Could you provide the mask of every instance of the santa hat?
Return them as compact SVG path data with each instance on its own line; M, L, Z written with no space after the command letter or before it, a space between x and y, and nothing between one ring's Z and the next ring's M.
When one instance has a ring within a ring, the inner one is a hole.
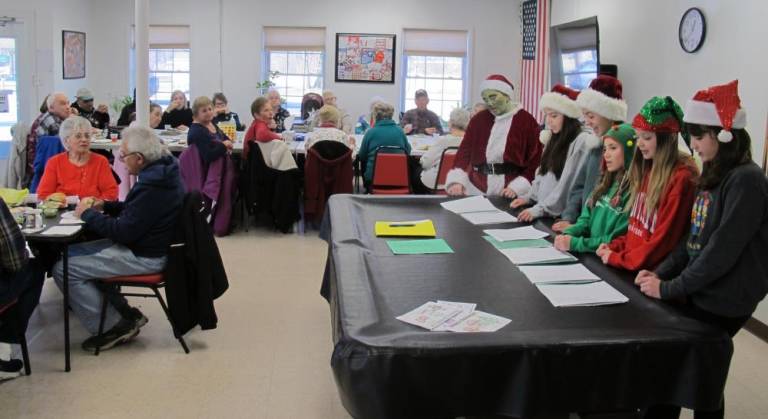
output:
M677 102L669 96L664 97L656 96L647 101L633 120L632 126L636 129L658 133L680 133L689 149L690 149L690 137L686 131L681 132L683 120L683 111Z
M510 99L513 95L514 88L512 84L505 76L497 74L492 74L487 77L480 85L480 91L482 92L486 90L496 90L506 94Z
M553 87L552 91L544 93L541 98L539 104L539 109L550 109L573 119L578 119L581 114L580 108L575 101L579 94L579 92L561 84L558 84ZM540 132L539 139L545 146L551 138L552 134L551 129L545 129Z
M630 124L624 123L623 124L615 125L608 131L604 134L603 138L611 138L623 146L624 156L624 167L626 171L629 167L636 147L637 139L635 131ZM602 163L603 170L606 166L605 161L603 158Z
M741 107L738 92L738 79L727 84L714 86L699 91L686 103L684 122L691 124L695 124L722 127L723 128L717 135L719 141L726 143L733 140L732 129L741 129L746 127L746 113Z
M590 83L589 88L582 90L577 99L577 104L583 109L597 114L613 121L625 121L627 118L627 103L623 100L622 89L623 91L622 83L614 77L606 75L599 75Z

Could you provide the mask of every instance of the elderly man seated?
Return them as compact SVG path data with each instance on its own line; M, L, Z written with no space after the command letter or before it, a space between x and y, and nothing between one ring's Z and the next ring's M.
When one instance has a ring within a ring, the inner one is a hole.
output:
M124 297L117 294L114 289L105 289L109 301L105 325L106 333L97 336L100 315L101 293L94 280L117 276L156 273L164 269L175 222L183 203L184 190L180 179L178 163L150 128L128 127L123 132L118 157L126 166L130 174L138 176L138 181L123 202L106 202L92 198L81 199L74 213L83 220L88 231L105 238L69 247L69 281L70 303L74 312L92 336L83 342L83 349L90 351L97 349L105 350L134 338L148 319L137 309L130 307ZM60 260L54 265L53 276L58 286L62 287L63 265Z
M76 111L76 114L88 120L94 128L103 129L108 127L110 118L107 105L105 104L100 104L96 107L94 107L94 97L91 91L86 88L79 88L76 93L76 100L70 105L73 110Z
M401 120L400 125L406 134L421 134L432 135L436 133L442 135L444 134L439 116L427 108L429 101L429 97L425 89L420 89L415 92L415 100L416 108L406 111Z
M36 119L36 123L30 127L30 132L27 138L27 173L30 174L34 172L33 164L36 156L36 147L38 138L44 136L55 136L59 134L59 129L62 122L70 116L71 110L67 95L58 91L49 95L46 100L47 110L45 113Z

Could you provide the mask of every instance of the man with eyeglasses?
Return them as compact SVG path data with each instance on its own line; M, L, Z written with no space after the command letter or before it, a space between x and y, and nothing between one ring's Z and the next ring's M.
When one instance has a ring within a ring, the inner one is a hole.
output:
M126 300L111 287L104 287L108 303L104 334L98 335L102 291L93 280L126 275L138 275L162 272L166 264L167 254L176 220L182 205L184 193L177 161L150 128L136 126L123 129L118 158L123 161L129 173L137 176L138 180L123 202L106 202L92 198L83 198L75 209L75 215L84 220L86 230L105 238L70 246L68 263L70 303L74 313L92 336L83 342L82 346L86 351L104 350L131 340L148 320L138 309L129 306ZM60 260L54 265L53 276L60 288L63 284L63 266Z
M100 129L105 129L109 124L110 118L107 105L101 104L94 108L94 97L91 91L86 88L79 88L76 93L76 100L70 106L78 115L88 119L93 127Z

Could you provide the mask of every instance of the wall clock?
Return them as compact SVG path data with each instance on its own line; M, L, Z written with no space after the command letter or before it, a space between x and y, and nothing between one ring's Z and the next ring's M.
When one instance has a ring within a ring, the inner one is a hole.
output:
M704 42L706 31L706 21L701 9L693 7L687 10L682 17L679 26L679 41L683 50L689 53L694 53L700 49Z

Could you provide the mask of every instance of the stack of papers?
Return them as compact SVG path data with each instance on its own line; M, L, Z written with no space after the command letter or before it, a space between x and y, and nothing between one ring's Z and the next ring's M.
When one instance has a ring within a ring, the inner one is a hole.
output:
M483 236L484 239L490 243L497 249L506 249L529 248L541 248L552 247L551 243L544 239L521 240L517 240L501 242L496 240L490 236Z
M421 239L419 240L387 240L387 244L393 254L398 255L436 254L450 253L454 253L452 248L446 243L444 239Z
M567 284L590 283L600 281L600 278L581 264L569 264L565 265L550 265L528 266L520 266L519 268L532 284Z
M415 221L377 221L375 224L375 234L379 237L436 237L436 231L433 222L430 220L417 220Z
M537 284L538 288L551 303L556 307L583 306L596 306L626 303L629 299L604 281L584 284Z
M40 234L44 235L59 236L69 236L74 234L78 232L82 227L79 225L58 225L49 228Z
M541 239L549 236L549 234L537 229L532 226L528 226L524 227L521 227L509 229L494 229L484 230L485 233L500 242L520 240L528 240Z
M560 251L552 247L546 248L526 248L498 249L511 261L517 265L528 265L549 264L575 262L578 259L568 253Z
M475 310L476 305L471 303L462 303L437 300L437 302L429 302L409 312L397 317L398 320L433 331L447 331L467 333L472 332L494 332L509 324L511 320L491 314Z
M504 211L497 209L485 196L474 196L472 197L444 202L440 204L443 208L460 215L465 219L473 224L478 225L506 223L517 222L517 218Z

